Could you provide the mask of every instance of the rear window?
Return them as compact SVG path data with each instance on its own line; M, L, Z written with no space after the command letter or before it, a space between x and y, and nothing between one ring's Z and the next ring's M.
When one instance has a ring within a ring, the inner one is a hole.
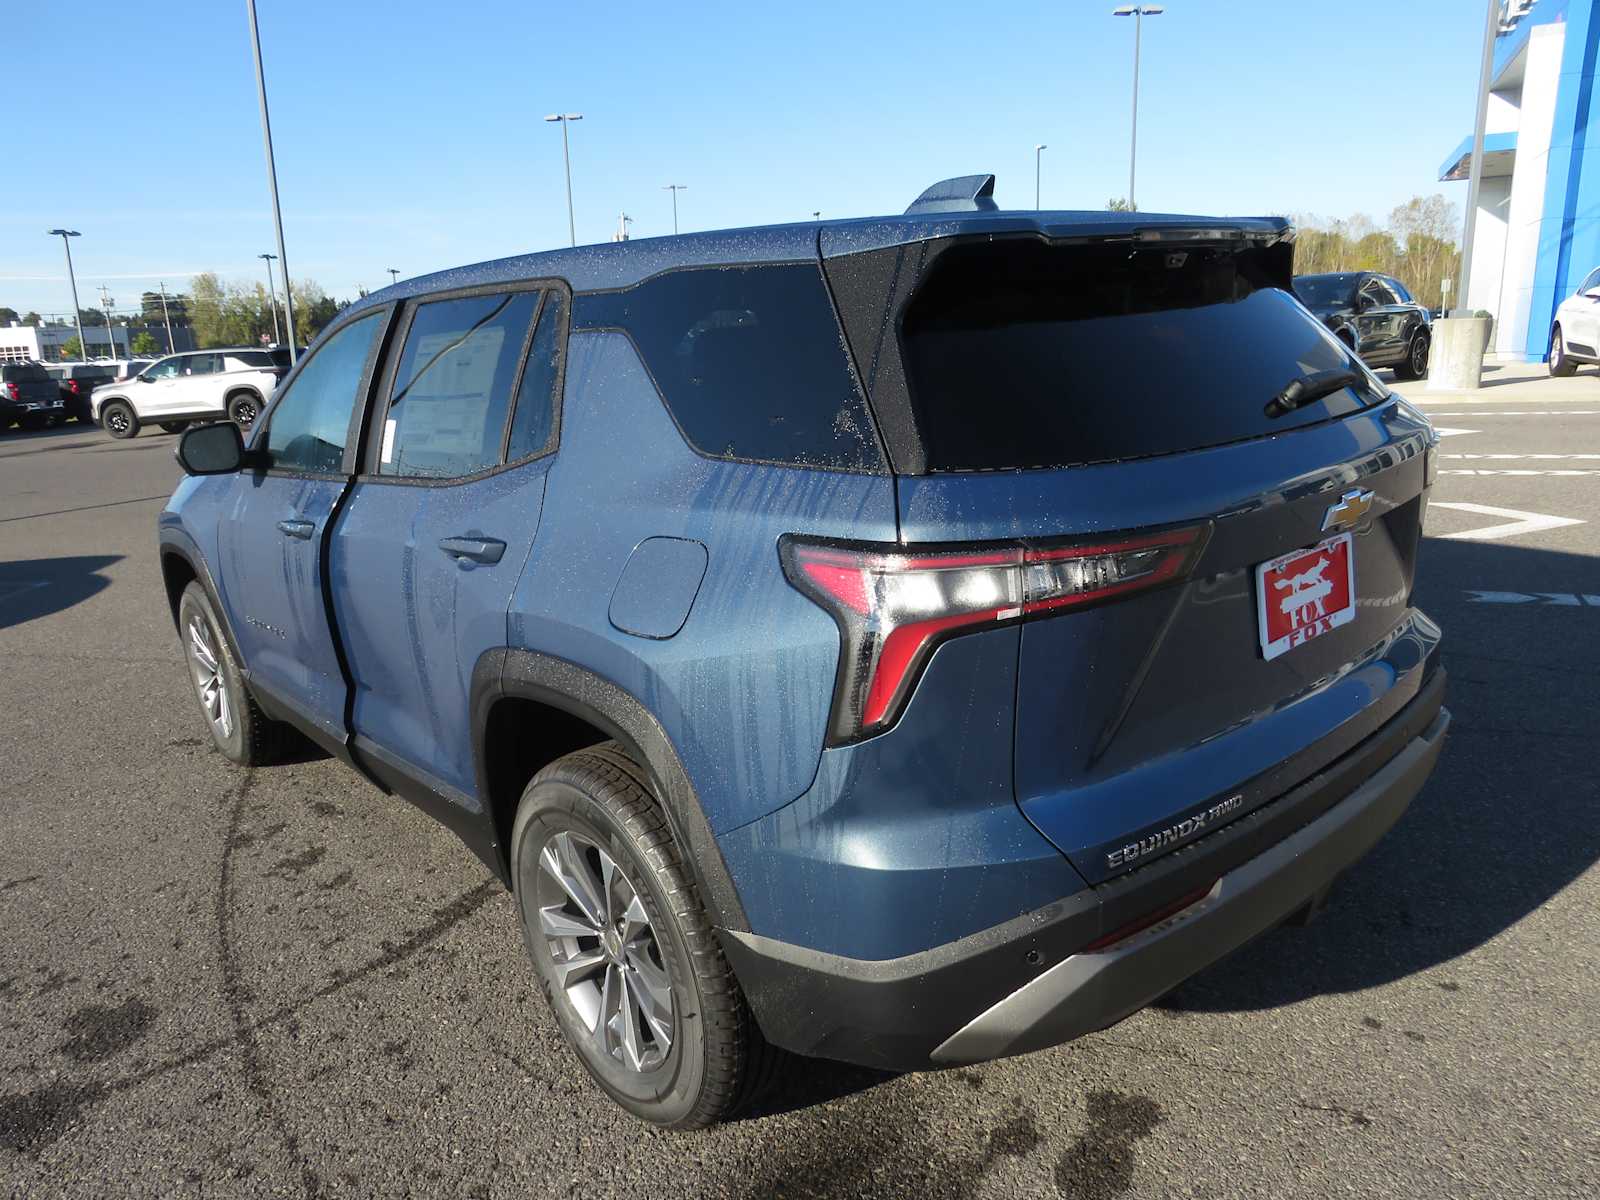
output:
M43 366L34 363L0 365L0 378L7 382L29 382L50 381L51 377Z
M1168 454L1268 435L1352 412L1387 395L1365 371L1362 390L1345 389L1273 419L1263 409L1289 382L1317 372L1359 367L1338 340L1274 282L1260 249L1156 246L1131 250L1126 243L1063 247L1019 242L950 248L911 301L901 327L914 417L932 472L1082 465Z
M240 365L240 369L249 368L271 368L274 364L267 352L246 350L229 353L226 357L235 361Z
M875 433L847 358L842 336L817 263L675 270L622 291L581 295L574 305L575 329L624 329L633 340L683 435L696 450L713 457L874 472L884 469Z

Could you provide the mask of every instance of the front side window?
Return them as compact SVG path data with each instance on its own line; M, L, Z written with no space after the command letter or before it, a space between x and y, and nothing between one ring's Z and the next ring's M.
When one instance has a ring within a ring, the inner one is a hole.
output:
M352 322L333 335L302 368L299 374L272 407L261 448L272 468L332 474L340 471L350 422L371 353L383 324L383 312L376 312Z
M186 359L175 357L160 361L146 371L143 377L152 381L161 381L177 378Z
M379 475L437 478L461 477L498 465L517 370L541 293L530 291L443 300L420 304L408 330L384 424L378 468Z

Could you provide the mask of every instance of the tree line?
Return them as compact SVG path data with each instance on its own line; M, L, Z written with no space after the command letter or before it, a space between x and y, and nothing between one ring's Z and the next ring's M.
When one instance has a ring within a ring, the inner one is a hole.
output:
M1456 241L1461 228L1458 207L1440 194L1427 197L1417 197L1391 210L1386 227L1380 227L1366 214L1332 220L1303 213L1292 218L1298 229L1293 266L1297 275L1350 271L1374 271L1398 278L1419 302L1434 309L1443 306L1442 281L1457 278L1461 255Z
M259 344L264 336L269 340L286 341L287 335L282 293L277 294L275 323L273 299L264 285L224 281L213 271L194 276L188 293L167 293L143 292L137 314L110 314L111 325L128 329L130 353L143 357L166 351L166 324L191 331L195 346L202 349ZM333 299L312 279L292 283L297 341L308 344L350 301ZM0 327L15 322L34 327L71 325L71 317L46 317L33 310L20 315L15 309L0 304ZM106 311L96 308L80 308L77 318L84 328L104 329L109 321ZM81 356L76 334L61 345L64 357ZM93 352L97 340L86 334ZM103 333L98 340L103 351L106 339Z

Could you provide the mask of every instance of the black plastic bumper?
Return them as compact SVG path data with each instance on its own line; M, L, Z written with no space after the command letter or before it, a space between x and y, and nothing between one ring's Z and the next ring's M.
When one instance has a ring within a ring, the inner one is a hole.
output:
M1312 903L1396 823L1432 771L1451 719L1443 707L1444 671L1436 670L1417 696L1376 733L1285 795L1221 829L1136 871L962 940L898 959L875 961L842 958L746 933L723 932L723 946L767 1039L796 1052L900 1071L980 1061L1044 1048L1114 1024L1245 942ZM1110 945L1087 951L1109 935L1202 890L1205 895L1170 917Z

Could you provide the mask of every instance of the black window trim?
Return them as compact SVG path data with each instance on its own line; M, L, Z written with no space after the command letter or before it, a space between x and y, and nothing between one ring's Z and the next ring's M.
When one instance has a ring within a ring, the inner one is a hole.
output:
M559 450L567 355L567 338L571 327L573 296L569 283L561 277L539 277L504 283L475 285L407 297L398 303L404 310L397 321L392 347L373 396L360 455L355 465L355 481L362 483L378 483L403 486L446 487L475 482L554 455ZM379 474L377 458L381 451L380 431L389 409L394 380L417 309L423 304L486 295L507 295L535 290L541 294L524 341L514 377L500 444L500 462L467 475L444 477L389 475ZM566 297L557 334L556 373L552 388L552 428L544 449L509 462L505 460L522 382L538 326L553 291Z
M396 325L395 316L398 302L361 310L326 330L318 339L317 344L300 357L294 368L276 389L266 409L251 428L249 445L252 451L264 449L267 431L280 404L306 366L338 333L369 317L378 316L380 324L364 365L347 432L340 472L316 472L284 467L269 466L257 469L265 477L284 477L334 481L347 480L356 472L364 446L357 443L363 429L366 412L371 402L373 385L379 373L375 368L388 352L388 342Z
M572 334L613 333L622 335L627 341L685 447L706 461L873 477L892 476L893 472L878 418L858 370L854 352L843 323L824 264L819 256L814 258L761 260L736 262L684 264L664 269L628 285L584 290L575 294L569 301L569 329ZM877 448L878 464L871 468L802 463L786 460L709 453L696 446L678 419L645 355L629 330L622 326L603 324L577 324L574 315L577 302L590 297L610 296L632 291L665 276L683 272L698 272L791 266L815 266L838 330L850 380L856 389L871 428L871 444Z

